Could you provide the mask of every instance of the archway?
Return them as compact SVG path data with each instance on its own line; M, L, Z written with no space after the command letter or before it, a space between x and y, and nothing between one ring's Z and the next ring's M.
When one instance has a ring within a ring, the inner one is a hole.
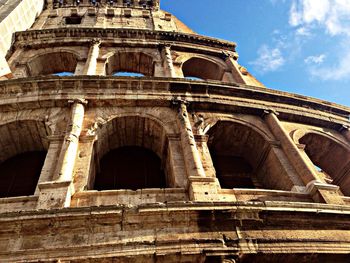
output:
M93 173L95 173L93 187L96 190L129 189L134 190L146 188L163 188L169 186L168 179L170 171L169 162L167 154L167 137L164 129L159 122L152 119L138 116L127 116L113 119L103 126L98 133L99 140L95 144L95 163Z
M328 177L328 182L339 186L344 195L350 195L350 149L331 138L320 134L311 132L306 134L301 138L299 140L300 143L305 145L305 151L308 156L312 162L318 169L319 171L323 173L326 178Z
M147 76L154 76L154 62L153 57L149 55L142 52L116 52L113 56L109 57L107 61L106 72L107 75L111 75L120 72L138 73Z
M161 160L154 152L143 147L135 146L126 146L124 147L120 147L109 152L100 160L100 169L99 173L96 177L95 184L95 189L98 190L125 189L135 190L145 188L165 188L165 177L163 169L161 167Z
M209 60L203 58L193 57L183 63L182 68L183 74L185 78L193 79L208 80L222 80L224 74L224 70L220 65Z
M28 66L30 71L29 76L47 75L61 73L65 72L74 73L77 65L78 60L77 56L73 53L67 52L54 52L50 53L46 53L35 58L28 62Z
M284 169L267 137L252 127L244 124L228 121L218 121L208 132L209 138L208 145L213 162L217 177L222 188L259 188L289 190L294 186Z
M33 195L35 191L37 184L45 159L48 147L47 134L44 123L35 121L20 121L16 122L13 122L0 126L0 132L3 136L0 137L1 152L0 153L0 197L9 197Z

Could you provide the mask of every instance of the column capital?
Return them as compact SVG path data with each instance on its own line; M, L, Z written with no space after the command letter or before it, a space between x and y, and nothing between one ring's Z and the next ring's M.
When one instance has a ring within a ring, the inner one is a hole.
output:
M224 60L230 59L231 58L236 61L238 60L239 56L236 52L224 51L222 51L222 56Z
M172 104L175 105L185 105L187 106L191 103L189 102L185 99L180 98L182 97L176 97L178 98L174 98L172 101Z
M91 45L93 46L98 45L98 47L101 43L102 42L100 38L93 38L90 42Z
M88 101L86 99L80 98L75 98L77 99L72 99L68 100L68 103L69 105L74 104L80 104L84 105L84 106L88 104Z
M264 109L261 115L262 119L263 118L270 114L274 114L276 116L280 115L279 114L276 110L272 109Z

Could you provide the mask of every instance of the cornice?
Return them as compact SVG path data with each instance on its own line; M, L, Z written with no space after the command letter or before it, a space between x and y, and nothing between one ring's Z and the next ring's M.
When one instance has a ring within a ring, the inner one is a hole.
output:
M350 108L345 106L301 95L264 88L231 83L223 83L215 81L191 81L183 79L147 77L140 78L101 76L78 76L68 77L45 76L0 81L0 109L4 111L10 111L22 109L26 107L67 107L67 100L82 97L89 100L89 107L97 107L105 105L120 106L133 104L144 106L170 106L173 98L179 96L187 99L190 103L190 110L201 110L233 112L237 111L241 113L250 114L261 116L264 110L273 109L280 113L280 116L288 121L299 121L307 123L312 119L311 123L322 122L324 126L331 126L335 128L342 125L349 124Z
M16 45L25 45L32 41L41 40L50 40L54 38L73 39L96 38L100 38L105 41L116 39L137 39L162 41L173 42L181 42L217 48L228 49L235 52L236 43L199 35L165 31L158 31L138 29L133 29L91 28L56 28L53 29L29 30L15 33L15 41Z

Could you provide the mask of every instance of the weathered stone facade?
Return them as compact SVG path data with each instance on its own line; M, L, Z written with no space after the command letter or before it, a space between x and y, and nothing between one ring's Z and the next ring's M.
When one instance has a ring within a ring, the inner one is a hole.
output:
M234 43L197 35L172 15L159 9L159 0L141 1L71 1L48 1L29 30L15 33L13 43L5 58L10 71L2 74L0 84L0 256L0 262L348 262L350 254L350 108L328 102L266 88L238 64ZM119 76L120 72L139 73L142 77ZM64 72L70 76L55 75Z

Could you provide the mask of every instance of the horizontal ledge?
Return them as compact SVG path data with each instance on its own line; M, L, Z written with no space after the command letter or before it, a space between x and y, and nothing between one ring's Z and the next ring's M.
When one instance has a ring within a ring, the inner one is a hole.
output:
M350 107L345 106L311 97L265 88L234 83L229 83L217 81L193 81L180 78L148 77L137 78L129 77L97 76L88 76L80 75L68 77L60 77L59 76L43 76L13 79L0 81L0 97L6 95L7 99L9 95L20 93L39 92L44 95L51 90L57 91L56 86L59 85L59 90L70 90L75 93L78 90L83 90L86 86L86 90L93 89L110 90L114 88L117 90L129 89L135 82L135 90L150 90L154 93L158 92L183 93L190 93L204 95L209 98L215 96L231 97L255 100L260 101L276 102L277 105L293 105L301 108L307 110L311 109L346 118L350 115ZM112 87L115 82L116 86Z
M38 184L38 186L39 190L46 189L52 189L66 187L70 186L71 182L72 181L54 181L52 182L43 182Z
M31 196L26 196L8 197L0 198L0 204L12 203L27 202L34 202L38 200L38 196L36 195L29 195Z
M130 194L134 195L143 194L164 194L162 193L169 194L183 194L187 193L186 189L180 188L146 188L148 189L128 190L130 189L109 190L100 190L102 191L94 190L90 190L86 191L78 192L74 194L74 198L77 197L81 197L97 195L102 195L107 196L111 195L111 196L115 195Z
M33 30L23 31L15 33L15 37L16 41L21 41L36 40L52 38L54 36L60 38L64 38L66 37L83 39L86 33L86 38L91 39L92 37L103 38L126 38L149 39L172 41L186 42L204 44L210 46L230 48L235 50L236 46L236 43L228 41L210 37L194 34L166 31L158 31L143 29L110 28L81 28L77 27L75 28L59 28L49 29Z

